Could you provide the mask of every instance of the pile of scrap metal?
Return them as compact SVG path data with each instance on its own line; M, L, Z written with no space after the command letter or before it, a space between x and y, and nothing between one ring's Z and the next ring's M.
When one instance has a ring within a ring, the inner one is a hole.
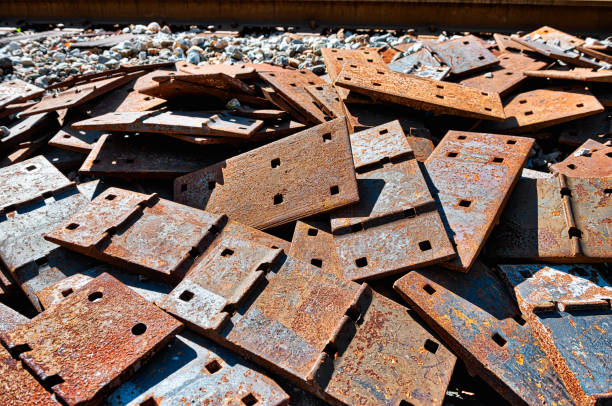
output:
M523 37L495 35L496 46L471 35L445 42L432 42L409 56L404 49L322 49L328 76L265 64L138 66L68 79L50 93L21 82L1 83L2 113L9 129L0 141L0 301L0 376L0 405L174 405L179 404L244 405L322 404L347 405L442 405L455 369L480 378L512 405L604 405L612 400L612 292L609 263L612 256L612 161L610 104L610 51L545 26ZM545 173L524 169L536 138L578 149Z

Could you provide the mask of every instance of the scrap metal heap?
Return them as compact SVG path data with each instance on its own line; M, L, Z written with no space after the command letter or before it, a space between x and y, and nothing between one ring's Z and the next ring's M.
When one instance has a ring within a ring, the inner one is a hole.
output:
M424 47L410 52L405 48L321 49L328 75L265 64L195 65L185 63L133 66L71 78L46 90L17 80L0 84L0 115L4 125L0 139L0 405L174 405L179 404L244 405L442 405L460 380L481 379L496 391L484 398L462 392L462 399L528 405L603 405L612 401L612 283L609 264L612 257L612 151L610 50L547 26L523 36L495 34L489 42L473 34L440 42L423 36ZM548 171L529 171L536 142L562 149Z

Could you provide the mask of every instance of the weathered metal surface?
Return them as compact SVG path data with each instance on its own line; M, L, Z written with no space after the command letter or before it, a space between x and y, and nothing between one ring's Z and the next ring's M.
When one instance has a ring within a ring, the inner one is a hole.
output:
M510 53L504 53L498 56L499 61L499 65L494 66L485 72L462 79L459 83L465 86L480 89L486 91L499 93L502 97L514 89L525 80L524 73L526 70L533 71L546 67L548 63L536 60L524 54Z
M294 71L288 71L279 73L275 72L259 72L260 77L271 85L278 94L283 97L285 101L291 105L308 120L309 124L317 124L325 122L325 115L316 105L311 95L305 89L306 86L313 85L325 85L324 81L308 70L298 70Z
M179 281L193 262L193 250L213 238L214 232L225 218L159 198L155 195L147 195L116 188L109 188L80 211L45 235L45 239L84 254L118 266L168 282Z
M53 392L66 404L73 405L98 402L115 386L128 377L179 331L182 324L151 304L108 274L103 274L50 309L23 325L9 332L2 333L0 337L9 350L19 353L19 357L39 379L48 382Z
M344 278L350 280L368 280L402 272L412 268L425 266L449 260L456 255L439 214L434 200L429 192L416 160L412 159L406 161L357 174L360 202L354 205L331 213L331 225L339 261L344 271Z
M21 103L14 104L10 104L1 109L0 110L0 118L3 118L11 116L10 115L18 113L36 104L36 102L32 100L31 100Z
M119 76L78 85L65 91L48 96L43 97L41 101L21 113L22 116L34 115L39 113L75 107L80 105L94 98L111 91L123 85L136 78L142 72L135 72Z
M275 119L284 118L287 114L284 110L270 109L261 109L253 108L249 106L245 105L241 105L236 108L232 109L232 113L238 116L265 120L268 119Z
M255 90L242 81L236 78L221 72L216 73L194 74L190 74L182 72L168 72L157 76L153 76L152 80L156 82L161 86L168 84L180 85L180 82L187 82L207 87L226 90L228 91L244 93L253 95L255 94ZM145 89L140 91L146 93Z
M154 401L157 406L173 406L179 404L220 405L236 405L255 404L265 406L279 406L288 404L289 397L279 385L233 353L196 334L185 331L176 336L168 345L152 358L147 367L121 386L106 399L110 406L121 406L126 405L135 406Z
M515 95L504 105L506 120L502 123L491 124L490 127L496 131L510 131L520 133L537 131L544 128L602 112L604 108L594 96L585 87L550 87L526 92Z
M344 116L342 102L341 102L336 88L328 84L320 85L308 86L304 89L310 94L321 110L331 117L336 118Z
M592 139L601 143L606 143L612 141L612 114L609 110L585 118L574 121L563 126L559 138L559 142L568 145L577 147L590 139Z
M333 274L340 279L344 277L342 268L338 259L332 234L325 230L329 230L329 225L322 222L310 221L304 222L299 220L296 224L288 255L295 258L318 267L325 272Z
M0 83L0 108L4 108L10 104L20 103L42 96L44 93L45 89L36 86L23 81L19 79L8 81Z
M85 154L89 154L94 147L96 143L104 133L101 131L71 129L71 124L67 124L60 129L48 142L49 145Z
M486 92L452 83L439 82L390 71L379 70L347 64L337 78L335 84L375 98L383 101L410 106L414 108L433 111L439 113L494 120L500 120L505 117L501 102L498 94Z
M262 127L251 137L250 141L258 142L261 141L271 141L289 135L294 134L303 130L307 127L303 124L289 119L278 119L270 121L266 121Z
M131 81L125 85L87 103L83 105L79 106L79 110L85 112L88 117L94 117L113 112L135 112L152 110L160 108L166 103L166 100L141 93L133 89L135 81Z
M612 389L610 378L612 372L608 361L612 355L612 337L609 333L612 323L612 310L610 304L612 289L606 281L600 276L599 271L586 265L566 266L561 265L553 267L538 265L501 265L501 271L516 297L524 316L533 327L545 351L572 394L577 404L595 404L604 403L612 397Z
M156 111L109 113L105 115L77 122L71 125L73 129L86 130L118 131L133 132L146 132L161 133L169 135L177 134L181 135L244 138L248 138L263 126L263 121L253 119L234 116L227 113L221 113L200 111L196 112L165 110Z
M499 60L485 47L481 43L474 35L468 35L463 37L442 42L433 42L426 45L438 58L451 68L451 73L455 75L461 75L469 73L489 67L498 64Z
M272 87L266 84L260 87L265 99L272 104L285 111L294 119L300 122L304 123L308 123L308 119L301 113L292 105L287 102L279 93L275 91Z
M547 26L543 26L525 35L524 38L541 39L547 43L558 47L564 50L570 50L585 43L584 40L551 27Z
M575 68L571 70L540 70L542 71L525 70L523 74L530 77L550 78L553 79L567 80L591 82L603 82L612 83L612 72L608 70L601 70L597 71L587 68Z
M114 133L112 134L103 134L83 163L79 170L80 174L99 176L112 176L133 179L151 178L162 179L173 179L178 176L186 174L211 164L226 154L222 151L208 149L208 151L190 146L186 147L185 143L158 134L128 134Z
M521 179L511 197L498 225L491 236L486 253L491 257L515 260L545 260L549 262L607 262L612 258L612 247L609 236L611 199L610 188L610 178L567 178L561 174L552 178L542 179Z
M41 148L45 146L49 138L50 137L46 135L20 144L19 145L16 150L13 151L0 161L0 167L6 167L23 161L31 157Z
M372 105L343 103L344 114L347 120L350 134L356 132L387 123L399 119L401 125L405 133L413 135L413 130L427 130L424 123L415 117L415 111L407 107L396 105Z
M584 178L593 177L612 177L612 147L604 145L594 140L588 140L583 144L573 153L564 160L556 164L550 166L550 172L560 173L569 177L580 177Z
M441 80L448 75L451 69L449 66L443 66L431 53L428 49L421 49L419 51L395 60L388 65L388 68L393 71L436 80Z
M359 50L328 48L321 48L321 52L332 84L334 84L346 63L359 66L369 66L374 69L389 70L377 51L371 49ZM338 95L343 102L354 102L371 104L372 100L368 97L359 94L355 94L344 88L337 88Z
M425 163L429 179L430 188L442 210L442 214L449 237L453 240L459 257L443 265L464 272L468 272L496 223L519 177L534 140L527 138L468 132L449 131Z
M317 126L176 179L174 187L175 201L217 213L223 213L235 220L259 229L263 229L284 224L307 216L332 210L359 201L349 138L345 120L341 118Z
M9 127L9 134L0 138L0 151L17 147L21 143L33 140L35 138L39 138L41 135L51 131L58 127L56 116L54 113L43 113L24 118Z
M11 308L0 302L0 333L9 331L27 322L29 319L22 315Z
M400 162L414 158L414 153L409 144L400 124L399 119L391 122L350 134L351 149L353 154L354 165L357 172L362 173L374 167L378 167L383 166L388 163L393 163Z
M505 52L525 52L525 51L529 52L533 52L531 48L522 45L517 42L513 41L513 40L510 36L497 33L494 33L493 36L500 51Z
M523 168L521 173L521 177L524 178L536 179L541 178L549 178L554 176L552 173L533 170L527 168Z
M585 46L578 46L577 49L581 52L597 60L605 62L609 64L612 64L612 55L609 54L604 52L599 52L601 51Z
M547 357L530 326L521 318L519 310L500 280L483 263L477 262L469 273L464 275L433 268L413 271L395 282L394 288L466 364L471 372L478 375L512 404L540 405L544 404L569 405L575 404L552 364Z
M43 156L56 167L62 171L68 171L78 169L83 163L86 157L83 154L59 148L47 146L41 150L41 155Z
M202 75L222 73L233 78L240 79L248 79L256 76L256 69L253 67L243 63L221 64L197 65L192 64L185 61L180 61L175 64L177 71L194 75Z
M550 58L557 59L575 66L591 68L601 68L600 64L593 60L582 56L580 53L570 50L564 50L556 46L547 44L543 42L535 41L531 39L523 38L513 35L511 39L521 45L529 48L533 51Z

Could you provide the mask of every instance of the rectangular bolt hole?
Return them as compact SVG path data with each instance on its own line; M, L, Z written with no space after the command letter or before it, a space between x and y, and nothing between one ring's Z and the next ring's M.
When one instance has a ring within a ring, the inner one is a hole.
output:
M462 200L459 202L459 206L464 207L470 207L471 203L471 201L467 200Z
M65 228L69 230L74 230L78 228L80 224L72 223L70 224Z
M576 166L573 164L568 164L567 167L572 170L576 169Z
M308 235L311 236L316 236L318 234L318 230L314 228L309 228L307 232Z
M332 138L331 133L327 133L322 136L323 140L323 142L326 142L331 141Z
M339 193L339 187L336 185L330 187L330 193L331 195L335 195Z
M584 104L582 103L578 103L580 104L576 104L576 107L580 108L584 106Z
M492 111L492 109L488 107L483 108L487 111Z
M322 266L322 260L320 259L311 259L311 264L319 268L323 267Z
M367 266L368 262L366 257L362 257L355 260L355 263L357 267L363 267Z
M427 251L433 249L429 240L424 240L426 241L422 241L418 244L421 251Z
M513 315L513 320L518 323L518 324L522 326L526 324L526 322L522 316L523 315L518 314L514 316Z
M112 194L110 194L106 196L105 199L111 201L115 199L116 197L116 195Z
M533 112L531 111L527 111L524 113L526 116L533 115Z
M430 352L434 354L436 353L438 348L439 348L439 344L429 339L426 339L424 346L425 349Z
M158 406L158 405L157 401L153 398L149 398L140 403L140 406Z
M444 89L444 86L440 85L436 85L437 88L440 89Z
M187 184L182 184L181 187L181 192L185 192L187 189Z
M478 57L479 60L484 60L485 58L485 57L481 55L481 56Z
M524 104L528 102L525 100L520 100L519 102L520 104Z
M271 166L272 168L276 168L276 167L280 166L280 158L276 158L271 160Z
M503 158L498 157L494 157L492 162L497 163L501 163L503 162Z
M465 140L467 137L465 135L461 135L457 137L459 140Z
M211 375L217 372L221 369L221 366L217 360L213 360L211 361L205 365L205 367Z
M503 338L500 334L496 333L492 336L493 341L501 347L505 346L505 345L507 342L507 340Z
M233 255L234 253L234 251L232 249L226 248L222 251L221 256L223 256L224 257Z
M282 203L283 201L283 195L281 194L276 194L274 197L273 201L274 205L277 205Z
M375 86L379 87L380 85L381 87L381 84L376 82L371 83Z
M516 140L509 140L508 139L507 144L512 145L516 144Z
M436 95L437 98L442 99L445 97L442 95Z
M436 291L431 285L427 284L423 286L423 290L429 294L429 295L433 295Z
M572 238L574 237L581 238L581 231L576 227L570 227L568 231L569 237Z
M456 152L449 152L447 155L447 157L449 157L453 158L458 156L458 153Z
M209 181L208 184L208 188L209 190L213 190L215 188L216 184L216 182L214 181Z
M30 165L25 168L28 171L32 171L36 169L36 166L34 165Z
M73 293L73 289L71 288L67 288L69 289L62 290L61 293L63 297L66 297Z
M256 404L257 402L258 404L258 399L253 395L252 394L248 394L248 395L244 397L241 399L243 403L247 406L251 406Z
M384 135L384 134L388 133L388 129L381 129L379 132L380 135Z
M194 296L194 293L188 290L185 290L180 294L179 299L185 302L189 302Z

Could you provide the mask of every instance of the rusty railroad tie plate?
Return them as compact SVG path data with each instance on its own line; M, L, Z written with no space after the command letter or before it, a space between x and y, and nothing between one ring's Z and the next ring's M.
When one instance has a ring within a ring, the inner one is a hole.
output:
M325 85L323 80L308 70L294 70L296 71L276 72L259 72L260 77L270 84L275 91L289 104L307 119L310 124L317 124L325 122L325 114L318 108L310 94L306 91L305 87L313 85Z
M466 364L470 373L478 375L512 404L522 404L537 406L544 404L573 405L572 399L542 348L532 330L522 317L514 301L501 281L484 264L477 262L469 274L461 274L433 268L413 271L395 282L394 288L408 303Z
M152 110L161 108L167 100L143 94L133 89L135 81L131 82L100 97L90 101L83 105L79 106L79 110L85 112L88 117L100 116L112 112L135 112Z
M231 76L223 73L190 74L181 72L167 72L151 78L160 85L176 83L174 84L179 85L180 82L187 82L203 86L226 90L228 91L255 95L255 90L242 81Z
M69 108L78 106L90 100L113 90L131 81L145 72L137 72L84 84L73 87L63 92L43 97L41 101L19 114L23 116L33 115L45 112Z
M566 63L580 67L593 68L602 68L599 64L593 60L583 57L580 53L570 50L564 50L556 46L529 39L523 38L514 35L510 38L515 42L525 47L529 48L533 51L550 58L560 60Z
M442 215L449 234L455 245L459 257L443 265L467 273L474 262L497 221L518 179L534 140L529 138L467 132L449 131L425 163L432 192L442 210Z
M536 71L548 65L548 63L543 61L539 61L524 54L512 53L504 53L498 56L500 63L481 73L467 77L459 82L461 85L486 91L499 93L502 97L506 95L525 80L524 72L528 70L531 71Z
M205 209L213 213L222 213L237 221L259 229L263 229L288 223L304 217L328 211L359 201L348 132L344 118L339 118L314 127L176 179L174 186L175 201L194 207Z
M72 129L85 130L138 132L163 133L172 136L179 135L248 138L263 126L263 121L253 119L234 116L227 113L208 112L202 111L196 112L162 110L158 111L111 113L77 122L72 125Z
M186 331L176 336L169 344L151 359L145 368L121 386L112 394L108 396L107 401L110 406L123 406L127 404L146 405L153 400L157 406L173 406L187 402L200 405L244 405L279 406L288 404L289 397L278 384L260 372L250 363L245 361L231 352L192 332Z
M7 150L13 150L19 147L20 144L25 142L32 141L33 136L38 138L42 135L44 136L58 127L57 116L55 113L43 113L24 118L9 126L9 134L3 137L0 136L0 151Z
M76 130L71 128L69 123L58 131L48 142L49 145L84 154L89 154L97 142L105 132L100 131L86 130Z
M415 158L398 121L351 134L351 142L356 171L360 202L331 213L331 228L335 243L339 262L343 270L345 279L357 281L373 279L401 272L411 268L426 266L451 259L456 255L432 197Z
M530 48L520 44L512 40L511 36L503 35L498 33L494 33L493 36L498 48L502 52L521 52L521 53L525 51L530 52L534 51Z
M612 294L612 288L600 274L600 270L588 265L564 265L550 266L534 265L501 265L500 268L506 282L513 291L523 314L536 333L545 351L568 388L572 388L571 392L577 404L590 404L605 403L612 395L610 380L611 371L609 361L612 357L612 336L609 332L612 327L612 310L609 305Z
M498 94L486 92L452 83L434 81L395 72L347 64L337 78L335 84L386 102L400 104L419 109L428 110L443 114L449 114L489 120L501 120L505 118L503 108Z
M601 143L612 142L612 111L605 111L600 113L581 119L569 123L562 128L559 139L559 143L577 147L590 139L596 140Z
M555 45L564 50L568 50L584 44L584 40L551 27L547 26L543 26L523 36L525 38L529 38L534 39L538 37L548 43Z
M288 255L297 259L304 261L322 269L324 272L333 274L339 279L344 279L344 273L337 256L336 249L332 234L324 229L329 229L329 225L323 222L311 221L304 222L299 220L296 224L291 243L291 247L288 253Z
M448 75L450 71L450 67L441 64L431 53L428 49L424 48L416 52L398 59L388 64L389 69L396 72L411 74L419 77L432 79L435 80L441 80Z
M181 324L108 274L103 274L53 307L16 329L0 334L3 344L20 358L40 380L47 383L58 398L69 405L99 402L103 396L115 386L127 378L180 330Z
M321 48L321 51L327 71L333 84L346 63L359 66L368 66L374 69L389 70L377 51L371 49L359 50L354 50L330 48ZM372 104L372 100L368 97L360 94L351 92L347 89L341 88L337 88L337 92L343 102Z
M596 177L612 177L612 147L604 145L596 141L589 139L583 144L573 153L564 160L556 164L550 166L550 172L559 173L569 177L579 177L583 178Z
M612 83L612 73L608 70L593 71L592 69L586 68L577 68L570 70L540 70L542 71L525 70L524 75L531 77L549 78L553 79L592 82L603 82Z
M201 333L242 354L322 398L335 404L381 404L396 405L407 399L413 404L441 404L455 360L454 356L438 341L412 319L405 308L371 291L369 287L347 282L305 262L283 255L281 251L246 240L223 236L202 256L201 261L160 305ZM364 369L363 365L378 365L377 371Z
M470 73L496 65L500 62L488 49L484 47L478 39L472 35L468 35L463 37L438 43L439 42L433 42L426 45L441 61L451 68L451 73L455 75L460 75Z
M96 176L112 176L133 179L153 178L158 179L173 179L178 176L186 174L211 164L224 155L222 151L202 148L191 146L175 139L155 134L128 134L114 133L102 135L79 170L79 173Z
M521 179L511 197L498 225L492 234L486 250L487 256L509 260L543 260L551 262L608 262L612 257L612 247L609 234L610 220L610 208L612 204L611 178L572 178L558 175L552 178L540 179Z
M336 88L329 84L309 86L305 87L306 91L310 94L319 107L330 117L337 118L344 116L343 108Z
M21 103L41 96L45 93L45 89L28 83L19 79L14 79L16 80L7 81L0 84L0 109L5 107L10 104Z
M236 79L248 79L256 77L256 69L243 63L231 64L221 64L195 65L184 61L180 61L175 64L176 69L180 72L195 75L199 75L216 74L221 73Z

